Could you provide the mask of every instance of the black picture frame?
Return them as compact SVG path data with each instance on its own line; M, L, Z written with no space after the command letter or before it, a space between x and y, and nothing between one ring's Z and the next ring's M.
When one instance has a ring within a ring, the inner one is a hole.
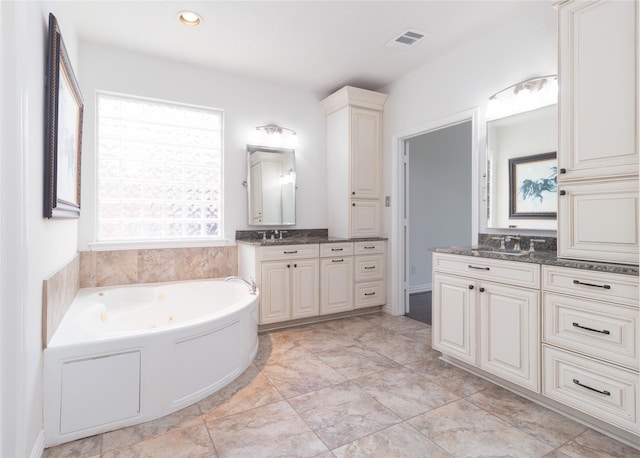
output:
M527 219L557 219L557 151L509 159L509 217Z
M84 102L60 32L57 20L53 14L49 14L49 25L45 103L46 117L44 180L44 218L80 218L81 185L81 152Z

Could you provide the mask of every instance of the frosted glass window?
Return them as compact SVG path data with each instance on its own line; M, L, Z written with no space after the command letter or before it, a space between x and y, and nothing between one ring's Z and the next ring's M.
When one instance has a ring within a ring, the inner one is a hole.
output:
M223 114L221 110L98 92L97 99L97 241L167 240L222 237L222 138Z

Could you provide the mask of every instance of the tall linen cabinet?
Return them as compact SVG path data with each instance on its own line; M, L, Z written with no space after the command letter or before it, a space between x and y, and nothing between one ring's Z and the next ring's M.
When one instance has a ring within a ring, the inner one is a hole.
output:
M559 74L560 88L559 109L560 118L558 163L559 171L558 256L590 261L638 264L638 1L571 1L559 4Z
M335 237L354 238L377 237L381 235L382 196L381 175L382 153L382 110L388 95L354 87L346 86L321 101L327 116L327 125L328 227L329 235Z

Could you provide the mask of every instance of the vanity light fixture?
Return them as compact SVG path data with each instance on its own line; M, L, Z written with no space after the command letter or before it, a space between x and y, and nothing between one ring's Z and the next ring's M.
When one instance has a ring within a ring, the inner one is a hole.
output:
M184 24L188 26L195 26L199 25L202 21L202 16L195 12L186 10L178 13L178 19Z
M291 129L272 124L260 126L255 128L255 138L252 139L253 144L272 147L282 147L295 149L297 147L298 143L297 133Z
M487 120L497 119L555 104L558 102L558 79L557 75L551 75L547 76L533 78L520 82L498 92L490 97L486 115Z

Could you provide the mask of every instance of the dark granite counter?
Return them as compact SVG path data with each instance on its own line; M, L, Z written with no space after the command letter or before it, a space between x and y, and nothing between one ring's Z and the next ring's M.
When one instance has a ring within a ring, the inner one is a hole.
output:
M236 242L257 246L274 246L304 244L335 243L375 241L384 241L389 239L385 237L355 238L345 238L329 237L327 229L299 230L284 230L282 240L276 235L272 241L270 236L275 230L264 230L267 234L267 239L263 240L261 231L236 231Z
M598 271L638 276L639 274L639 267L635 265L618 264L584 261L562 258L558 258L555 251L549 251L541 250L519 256L510 255L508 250L499 251L492 247L477 246L475 247L454 247L442 247L430 248L431 251L439 253L462 255L531 263Z

